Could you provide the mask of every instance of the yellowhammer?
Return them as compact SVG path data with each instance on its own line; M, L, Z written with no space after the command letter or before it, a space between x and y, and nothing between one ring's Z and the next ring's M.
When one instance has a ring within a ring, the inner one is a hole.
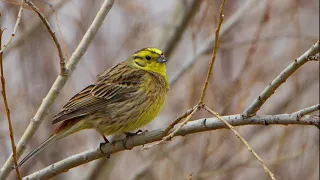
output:
M161 51L156 48L145 48L136 52L125 61L118 64L110 68L99 74L96 81L71 98L58 114L53 117L53 123L62 122L50 137L46 140L38 147L30 153L20 162L19 166L49 145L58 140L81 130L88 129L95 129L100 133L106 142L109 142L104 135L109 135L123 133L127 133L135 130L147 124L157 116L163 107L167 93L169 89L169 84L166 72L166 64L167 60Z

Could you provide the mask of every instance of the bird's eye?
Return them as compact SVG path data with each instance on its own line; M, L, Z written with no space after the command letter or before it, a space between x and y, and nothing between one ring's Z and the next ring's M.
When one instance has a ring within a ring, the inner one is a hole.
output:
M151 60L151 58L148 54L145 58L148 60Z

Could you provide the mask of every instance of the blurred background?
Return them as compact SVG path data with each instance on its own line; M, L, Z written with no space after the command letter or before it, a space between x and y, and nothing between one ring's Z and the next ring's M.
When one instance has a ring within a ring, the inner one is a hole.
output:
M163 128L178 116L198 102L212 52L212 46L207 46L208 42L214 35L214 31L217 26L221 0L116 0L102 27L93 41L30 143L24 154L28 153L49 136L57 125L51 125L51 117L76 93L95 80L96 75L103 70L124 60L132 53L142 48L154 46L163 50L169 59L168 66L168 75L173 83L164 109L159 116L144 129L152 130ZM211 108L222 115L240 114L276 76L295 59L308 49L319 39L319 0L313 0L227 0L224 13L225 17L224 25L232 23L222 34L217 57L205 102ZM111 155L111 159L101 159L75 168L54 178L58 180L62 179L104 180L108 179L131 180L193 179L202 180L220 179L225 180L269 179L260 164L230 130L217 130L175 138L171 141L146 151L141 151L141 147ZM8 101L11 111L15 140L18 141L59 73L59 59L56 47L46 29L36 14L26 7L19 27L13 42L4 54L4 62ZM295 126L244 126L236 128L260 156L278 179L303 179L314 180L319 179L319 130L313 126ZM68 58L72 54L101 6L102 0L91 1L83 0L34 0L34 2L46 16L56 32ZM306 107L319 103L319 62L309 62L301 68L267 101L257 114L272 114L291 113ZM102 140L99 134L92 130L86 130L57 142L26 163L21 169L22 175L27 175L74 154L97 147ZM20 0L0 0L1 28L7 28L3 35L3 43L9 39L18 14ZM3 100L0 105L0 162L1 166L12 152ZM208 113L201 111L192 118L212 117ZM179 73L193 59L197 60L183 74ZM234 13L245 6L245 11L239 15ZM11 180L16 178L15 172L11 172ZM237 19L231 23L232 18Z

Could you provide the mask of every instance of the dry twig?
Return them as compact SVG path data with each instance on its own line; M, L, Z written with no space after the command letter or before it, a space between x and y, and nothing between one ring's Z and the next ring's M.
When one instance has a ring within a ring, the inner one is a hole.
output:
M34 4L29 0L24 0L24 2L32 8L32 10L36 12L46 27L48 31L52 37L53 41L54 41L56 46L58 50L60 61L60 75L68 76L67 75L68 72L65 65L65 59L63 54L62 49L57 37L50 24L47 20L46 18Z
M206 93L206 92L210 78L212 74L212 71L216 56L217 52L219 39L219 35L221 27L224 17L223 13L225 2L225 0L224 0L221 5L220 7L219 22L218 27L215 31L215 41L213 51L212 59L209 65L209 67L207 75L203 88L200 98L198 105L199 103L199 105L203 103Z
M173 128L172 124L166 128L164 132L164 136L165 134L166 136L161 139L163 140L156 142L158 143L152 144L153 145L143 147L143 150L147 150L166 141L171 140L180 129L185 125L198 110L200 110L201 107L196 105L194 109L193 107L191 113L187 115L186 119L180 124L181 125L169 134L167 136L168 130L169 128L168 127L171 127L171 129ZM187 114L188 110L187 112L184 114ZM180 119L179 117L178 119ZM177 122L176 120L175 122Z
M13 152L12 155L14 161L15 169L18 179L21 180L21 174L20 174L17 162L18 158L17 157L16 148L14 139L14 135L12 125L9 106L7 101L6 92L5 79L4 74L3 61L2 56L3 58L3 52L1 52L0 55L0 62L1 80L2 90L1 92L3 97L6 113L8 122L10 139L11 140L12 152ZM3 31L0 27L0 46L1 48L1 43ZM0 17L1 19L1 15L0 13Z
M216 117L222 122L230 128L233 132L245 145L250 152L256 157L263 167L265 171L266 172L267 172L272 180L275 180L274 174L270 171L264 163L263 161L258 155L250 146L246 140L236 131L232 125L231 125L226 121L222 119L222 117L212 110L206 106L204 106L205 109Z
M299 118L303 117L304 116L313 112L318 111L320 110L320 104L316 104L318 105L314 105L298 111L294 113L292 114L294 114Z

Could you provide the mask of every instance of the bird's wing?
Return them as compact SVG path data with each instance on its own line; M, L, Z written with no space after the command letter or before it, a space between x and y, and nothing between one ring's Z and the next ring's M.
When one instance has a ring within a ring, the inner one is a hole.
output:
M53 117L53 124L59 122L87 115L92 114L105 107L111 103L114 103L128 99L136 93L134 92L139 92L140 87L144 73L140 70L124 67L128 65L123 64L119 64L115 66L110 68L104 72L99 75L97 81L93 84L90 85L77 94L71 98L68 102L62 109L60 113Z

